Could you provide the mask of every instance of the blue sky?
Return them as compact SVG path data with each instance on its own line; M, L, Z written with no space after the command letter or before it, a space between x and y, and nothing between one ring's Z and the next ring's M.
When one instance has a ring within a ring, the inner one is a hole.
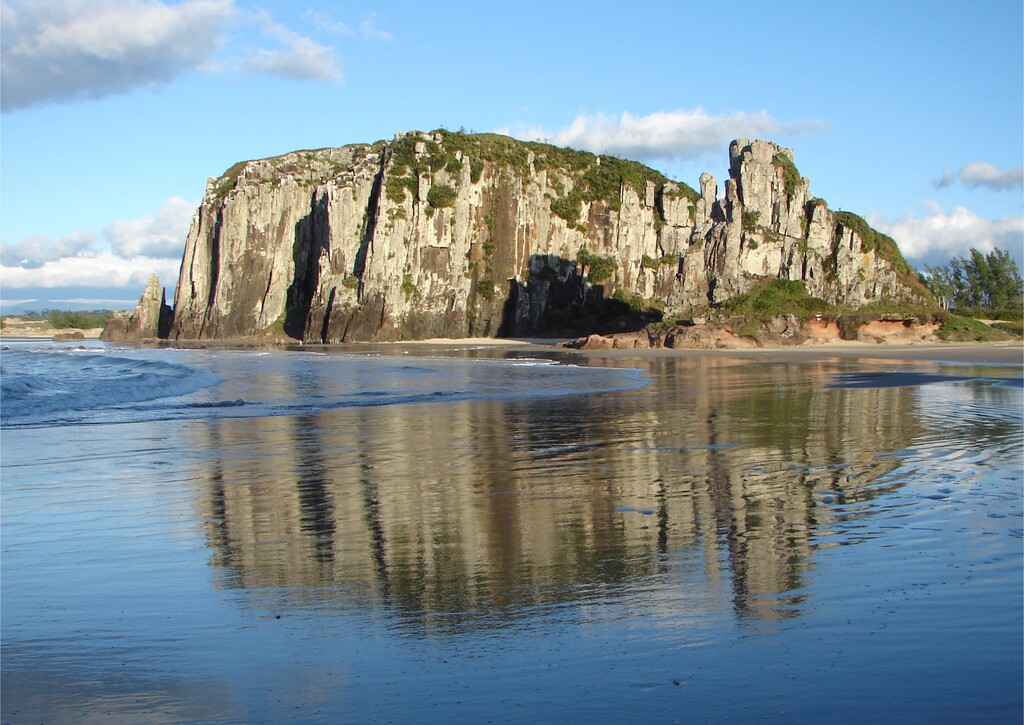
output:
M640 160L694 187L702 170L726 178L728 142L737 137L768 138L794 149L797 166L832 209L855 211L895 238L912 264L941 263L974 247L1008 249L1021 263L1024 243L1024 24L1021 0L958 2L647 2L528 0L510 3L398 0L303 3L280 0L0 0L2 75L0 79L0 295L5 303L28 299L97 301L95 306L134 305L151 271L170 289L175 285L185 234L206 182L240 160L387 138L401 131L439 128L497 131Z

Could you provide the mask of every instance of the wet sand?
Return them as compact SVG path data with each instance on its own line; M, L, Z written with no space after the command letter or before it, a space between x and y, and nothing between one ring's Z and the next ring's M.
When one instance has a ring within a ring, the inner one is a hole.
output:
M848 341L809 345L754 348L725 348L712 350L689 348L657 348L582 350L558 347L565 339L522 338L518 339L492 338L475 338L453 339L435 338L426 340L385 343L354 343L314 347L353 351L376 350L401 350L407 347L418 351L464 350L479 347L514 347L517 351L556 352L598 359L633 359L693 357L721 357L782 362L804 362L826 359L866 359L924 361L987 364L1024 364L1024 341L981 343L919 343L905 342L871 343Z
M709 350L687 349L659 349L572 351L590 357L611 358L652 357L719 357L767 359L778 362L802 362L826 358L908 360L975 363L1024 364L1024 343L1018 341L993 343L919 343L915 344L897 343L871 343L849 342L804 346L789 346L758 348Z
M651 348L582 350L559 346L570 338L499 338L474 337L470 338L442 338L389 342L357 342L328 345L299 345L293 347L305 349L329 349L343 351L417 349L456 350L509 347L519 350L551 351L596 358L719 357L805 361L826 358L858 358L986 363L1024 363L1024 340L982 343L908 342L897 341L878 343L843 341L816 344L754 348L722 348L713 350L693 348ZM232 346L231 341L215 342L202 341L205 346ZM184 346L192 343L181 341Z
M196 366L225 378L219 386L197 389L192 417L171 419L182 408L110 407L109 425L93 424L90 410L74 414L83 421L3 430L4 574L0 586L4 607L0 718L5 722L523 722L546 721L726 722L843 722L883 720L1021 722L1021 697L1021 398L1020 345L843 345L765 350L573 351L551 345L434 341L370 346L307 346L308 355L249 349L182 351L112 349L109 357ZM361 393L413 387L415 392L475 390L478 398L326 409L324 403L349 367ZM501 398L495 390L551 391L544 376L588 376L609 367L636 370L647 384L592 394L579 382L565 395ZM486 387L477 373L510 373ZM478 366L457 357L522 364Z

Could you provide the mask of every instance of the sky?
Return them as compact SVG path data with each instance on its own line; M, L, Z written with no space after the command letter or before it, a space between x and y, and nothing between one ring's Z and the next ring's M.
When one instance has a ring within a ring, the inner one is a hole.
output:
M101 308L135 306L151 272L173 293L189 226L208 179L242 160L390 138L401 131L437 129L497 132L636 159L696 188L702 171L727 179L729 142L735 138L763 138L793 148L797 167L831 208L856 212L896 239L905 257L918 269L978 250L1005 249L1024 267L1024 21L1021 0L860 2L746 2L521 0L506 3L447 0L391 0L306 3L300 0L0 0L0 307L64 302Z

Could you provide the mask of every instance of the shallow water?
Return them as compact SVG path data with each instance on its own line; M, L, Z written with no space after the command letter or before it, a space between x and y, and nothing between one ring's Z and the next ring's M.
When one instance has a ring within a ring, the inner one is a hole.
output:
M404 356L97 349L76 352L131 366L168 363L193 371L159 396L99 396L90 407L53 404L47 412L15 409L5 387L2 444L2 718L4 722L304 722L431 721L850 722L866 720L1020 722L1022 717L1022 368L863 360L822 360L786 365L714 356L607 360L522 351L482 350L449 354L409 347ZM16 378L4 352L4 385Z

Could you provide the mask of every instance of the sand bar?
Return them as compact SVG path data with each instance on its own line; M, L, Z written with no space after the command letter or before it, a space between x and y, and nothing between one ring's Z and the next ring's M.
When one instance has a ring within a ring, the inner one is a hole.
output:
M1024 365L1024 344L1020 341L992 343L880 343L842 342L804 346L781 346L775 347L707 350L695 349L641 349L572 351L589 357L610 358L692 356L710 356L757 359L769 359L776 362L797 362L826 358L861 358L1011 364Z

